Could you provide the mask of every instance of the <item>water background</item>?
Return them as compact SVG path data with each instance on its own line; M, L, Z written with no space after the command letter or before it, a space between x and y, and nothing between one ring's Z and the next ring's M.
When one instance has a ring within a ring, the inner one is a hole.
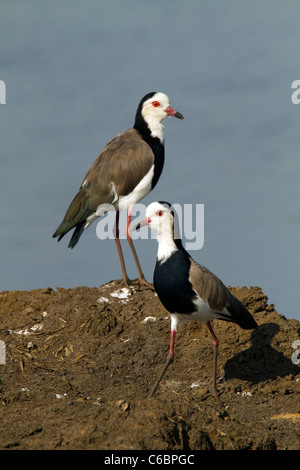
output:
M6 105L0 105L1 209L0 245L1 249L0 290L26 290L47 287L99 286L122 275L114 241L97 239L95 222L84 234L75 250L68 249L69 234L59 243L51 238L89 167L107 142L118 133L132 126L138 102L148 91L163 91L169 95L172 106L184 115L184 122L171 118L165 121L166 141L166 163L158 185L143 201L146 205L155 200L166 200L172 203L199 203L205 206L205 240L202 250L190 252L196 260L209 268L229 286L259 285L281 314L300 320L299 295L299 251L300 229L299 187L300 165L300 106L292 103L292 82L300 79L299 40L299 1L259 0L247 1L153 0L149 2L134 0L71 1L3 0L0 7L0 79L6 83ZM152 280L157 247L156 240L137 240L136 247L146 278ZM125 240L123 246L130 277L136 277L136 269Z

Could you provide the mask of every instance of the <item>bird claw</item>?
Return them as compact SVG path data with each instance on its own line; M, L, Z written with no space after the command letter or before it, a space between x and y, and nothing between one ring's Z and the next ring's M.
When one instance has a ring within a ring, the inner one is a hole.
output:
M150 284L144 277L140 277L140 278L133 280L128 280L129 284L132 285L137 286L138 289L144 286L154 291L154 289L153 285Z
M143 286L144 286L154 291L154 289L153 285L148 282L143 276L142 278L140 278L134 281L134 284L137 284L139 289L140 288Z
M217 400L219 404L223 405L222 401L220 399L219 395L217 391L208 391L202 395L199 399L199 401L203 401L207 399L209 397L211 397Z
M137 289L139 289L144 286L154 291L154 289L153 285L148 282L144 277L141 277L137 279L132 280L127 277L119 280L120 283L124 284L125 287L129 288L134 286Z

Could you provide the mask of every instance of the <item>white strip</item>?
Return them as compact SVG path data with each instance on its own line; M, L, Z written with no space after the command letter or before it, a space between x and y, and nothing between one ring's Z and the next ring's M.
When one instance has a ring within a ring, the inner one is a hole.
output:
M151 190L151 185L154 173L154 164L148 172L142 179L134 189L131 193L125 196L119 195L119 201L118 206L119 210L127 210L128 208L133 206L147 195Z

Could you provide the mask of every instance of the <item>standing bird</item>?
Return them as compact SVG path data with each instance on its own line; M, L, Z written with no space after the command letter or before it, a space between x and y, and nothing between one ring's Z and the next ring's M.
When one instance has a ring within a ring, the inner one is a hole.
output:
M116 210L115 238L122 268L122 279L126 285L131 283L127 274L119 238L119 210L127 210L127 221L126 236L133 254L138 270L140 284L147 284L140 265L131 237L130 226L132 207L143 198L155 187L162 171L164 163L164 127L161 121L171 115L183 120L182 115L170 107L169 97L160 92L152 92L143 97L137 109L134 126L118 135L107 144L88 171L76 195L70 205L61 223L53 235L60 240L66 233L75 228L68 246L72 249L77 244L82 233L95 219L102 216L109 210Z
M154 287L159 298L164 307L170 312L171 320L171 339L169 352L166 363L150 395L154 394L163 376L174 357L174 347L175 335L180 324L188 320L206 322L212 337L214 351L213 384L212 394L218 397L216 379L218 344L218 340L212 328L211 321L215 319L219 319L237 323L242 329L250 329L257 328L257 323L246 308L225 286L213 273L196 262L183 247L181 240L177 234L177 227L174 223L175 214L171 209L171 204L164 202L153 202L146 208L146 217L134 228L138 230L141 226L148 225L152 229L156 230L157 234L158 248L156 264L154 274ZM174 234L175 225L176 238Z

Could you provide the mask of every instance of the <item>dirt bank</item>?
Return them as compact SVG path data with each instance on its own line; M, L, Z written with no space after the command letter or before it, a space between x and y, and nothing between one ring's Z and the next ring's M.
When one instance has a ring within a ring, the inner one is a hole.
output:
M5 364L0 364L0 449L108 449L187 450L212 449L298 449L300 421L299 380L299 366L292 362L292 343L300 338L300 322L289 320L277 312L259 287L232 288L233 293L244 302L260 325L258 331L244 331L237 326L219 321L214 322L215 331L219 338L218 385L221 403L210 397L203 402L199 399L210 385L213 355L210 335L205 324L192 323L181 326L175 348L175 358L153 399L147 395L165 360L169 345L170 322L156 295L147 287L128 294L118 282L112 282L100 288L44 289L4 292L0 296L0 339L5 345Z

